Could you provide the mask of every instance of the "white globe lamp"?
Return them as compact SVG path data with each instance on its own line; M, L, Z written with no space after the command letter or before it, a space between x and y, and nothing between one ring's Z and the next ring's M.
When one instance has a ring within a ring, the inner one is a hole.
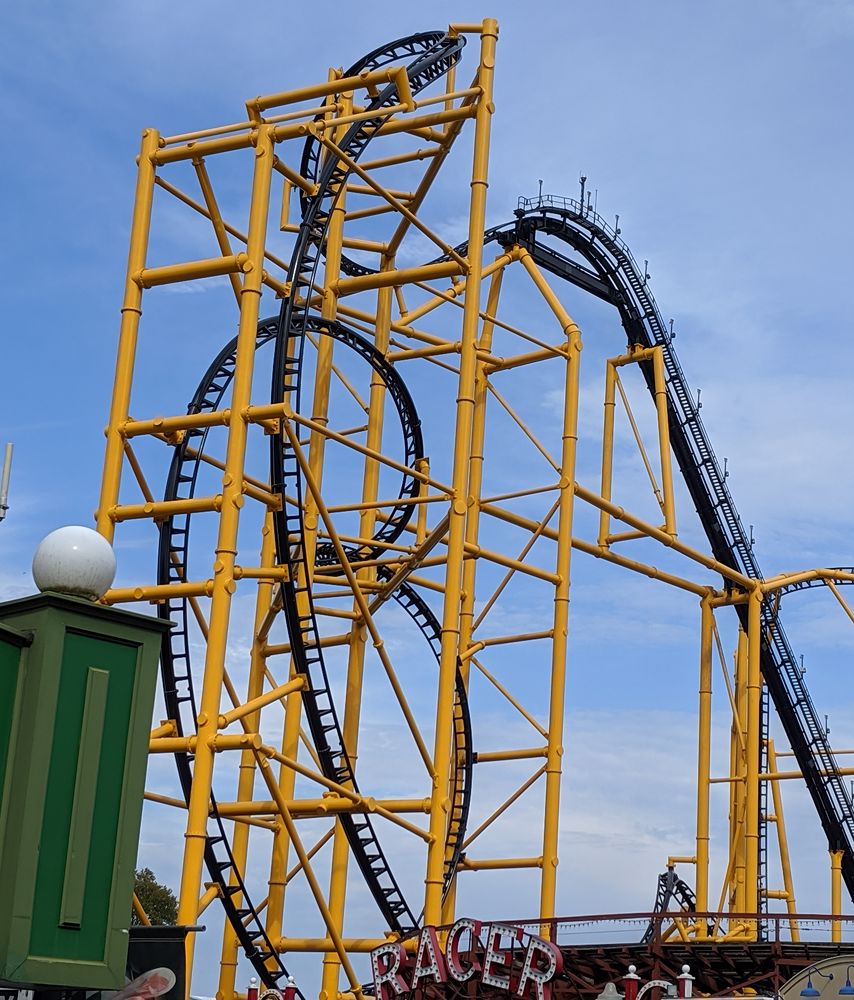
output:
M32 573L36 585L41 592L50 591L86 598L94 601L100 599L112 584L116 570L116 559L112 548L105 538L92 529L84 526L73 525L60 528L47 535L40 543L33 558Z

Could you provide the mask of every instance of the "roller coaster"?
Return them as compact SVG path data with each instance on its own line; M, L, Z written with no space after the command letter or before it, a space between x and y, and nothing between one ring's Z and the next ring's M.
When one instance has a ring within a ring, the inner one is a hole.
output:
M523 871L539 881L538 925L546 927L558 914L557 881L571 553L576 550L696 596L701 608L697 832L693 887L668 868L653 908L687 941L762 941L769 897L766 790L775 789L768 712L778 714L833 856L835 877L854 896L854 815L850 796L780 618L780 598L796 589L828 585L851 616L837 585L854 581L853 569L821 569L764 579L646 277L621 238L582 198L522 198L508 223L486 227L486 205L497 25L490 19L393 41L317 84L248 101L244 121L171 136L144 131L97 527L111 542L120 524L153 525L159 551L153 576L109 591L107 603L150 602L173 626L160 657L166 719L151 732L151 752L174 754L182 799L150 789L149 801L187 812L178 922L194 927L210 904L226 911L218 996L236 997L240 953L267 986L283 985L290 953L323 954L322 996L364 993L360 956L388 937L407 940L422 926L452 923L465 873ZM239 310L237 334L215 355L183 414L132 418L135 364L158 340L141 322L143 293L154 287L204 281ZM582 334L547 277L615 308L628 345L625 353L607 359L600 488L586 488L576 479ZM734 607L739 633L731 695L729 859L716 920L710 914L709 813L712 671L718 609ZM626 408L663 526L613 502L615 415L618 394ZM207 220L218 256L155 265L159 199L177 201L190 216ZM500 827L503 816L537 782L543 789L537 849L528 856L474 857L470 848ZM560 333L553 342L499 316L505 272L526 280L526 291ZM655 477L618 371L637 370L653 402L661 483ZM492 697L541 737L537 747L482 748ZM530 759L543 763L501 802L478 800L479 765L517 767ZM470 143L471 184L462 202L442 186L438 213L429 198L462 136ZM696 551L678 538L672 454L711 550ZM539 627L511 634L504 598L521 582L552 597L538 600ZM214 191L214 165L231 191L252 167L247 231L228 222ZM514 471L486 416L496 408L534 458L550 469L548 484L522 459ZM372 765L365 735L376 740L393 709L406 744L388 750L387 771ZM559 397L558 420L525 420L517 410L541 383ZM700 581L622 553L631 540L661 547L669 561L701 570ZM301 878L315 906L322 933L285 936L284 917L308 927L307 902L284 906ZM347 899L365 887L377 915L345 934ZM465 220L467 238L452 246L441 233L446 198ZM574 533L576 500L598 517L599 535L591 542ZM480 48L468 87L457 85L468 42ZM520 664L544 665L522 684L535 709L514 693ZM278 233L269 221L274 182L282 184ZM784 865L785 898L797 939L794 894ZM547 367L563 374L525 383L520 373ZM182 173L199 184L201 202L176 184ZM261 319L263 298L279 300L278 314ZM258 564L237 559L261 539ZM325 826L310 848L299 831ZM422 646L396 637L413 624ZM423 845L426 862L413 866L413 844ZM252 616L236 600L255 591ZM516 381L523 390L515 407L507 396ZM256 401L267 365L271 389Z

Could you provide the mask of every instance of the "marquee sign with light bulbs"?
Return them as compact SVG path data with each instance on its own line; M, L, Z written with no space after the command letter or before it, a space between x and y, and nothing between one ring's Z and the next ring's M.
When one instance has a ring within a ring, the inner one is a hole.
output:
M507 991L524 1000L551 1000L551 983L563 970L563 957L558 946L517 926L503 923L487 923L463 917L452 926L441 945L436 927L426 926L420 932L414 954L408 954L402 942L386 942L371 952L371 963L377 1000L393 1000L413 994L429 985L462 984L472 980Z

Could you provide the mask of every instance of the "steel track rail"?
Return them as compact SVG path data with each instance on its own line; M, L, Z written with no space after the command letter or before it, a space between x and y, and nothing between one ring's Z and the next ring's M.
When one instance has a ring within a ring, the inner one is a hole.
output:
M282 510L274 513L278 559L290 572L280 591L296 670L308 678L309 684L303 694L303 705L323 773L332 780L359 790L352 763L347 752L326 666L311 591L312 575L305 538L303 480L296 453L277 437L280 464L271 471L272 491L295 498L297 504L283 504ZM339 819L351 846L351 850L380 909L392 929L409 934L419 923L405 900L368 815L351 816L343 813ZM419 421L409 394L398 372L367 341L340 323L307 316L304 331L331 336L358 351L380 377L397 407L407 446L407 466L412 467L423 455ZM398 507L374 536L392 542L402 534L414 512L413 504ZM302 366L298 357L286 359L285 370L291 397L299 411L302 385ZM337 561L337 553L326 543L316 553L314 565ZM383 546L344 549L348 557L386 552ZM469 742L465 754L470 754L471 733L466 704L466 728L455 730L457 745L464 736ZM418 482L405 474L400 496L414 495ZM448 841L462 841L463 833L455 822L449 825ZM437 638L439 625L430 611L431 630ZM407 609L412 614L415 592L410 589ZM466 801L470 794L470 779L462 784ZM468 814L468 800L458 816L464 821ZM445 891L454 872L446 867ZM422 601L421 616L430 610ZM459 860L456 847L451 854Z
M217 887L227 917L247 958L262 982L271 988L288 979L288 971L270 940L233 857L224 824L212 794L210 813L216 833L206 838L204 857L208 873ZM160 666L165 705L168 717L175 721L179 735L195 733L197 712L190 653L190 615L188 601L183 598L171 598L157 607L159 616L174 623L174 629L163 638ZM174 515L161 525L158 558L158 584L180 583L188 579L187 567L191 518L189 514ZM166 500L190 499L194 494L208 430L190 429L173 454L164 494ZM189 413L209 412L219 407L234 373L236 345L236 339L223 349L209 367L188 408ZM183 795L188 804L192 786L192 756L184 751L174 755ZM269 320L259 324L258 344L269 342L275 335L276 321ZM190 457L191 448L197 453Z
M696 899L692 890L686 882L677 876L673 869L669 869L658 876L656 897L652 913L657 914L666 912L672 899L676 901L684 912L696 912ZM654 939L657 922L653 916L641 939L641 943L648 943Z
M752 545L739 516L664 323L644 275L626 245L603 219L572 199L520 200L516 224L493 229L493 239L512 240L526 246L545 269L577 284L599 282L599 294L616 306L630 343L661 347L665 364L671 445L716 559L755 579L762 578ZM780 618L768 600L762 606L761 666L767 688L797 759L831 849L843 851L842 874L849 892L854 899L854 808ZM542 232L564 241L591 265L592 273L536 242ZM654 391L652 365L640 364L650 393ZM747 607L735 606L743 627L747 628Z
M281 590L295 664L302 673L322 677L320 688L314 683L303 697L310 728L324 773L334 780L356 787L352 764L344 750L343 737L327 677L310 587L311 569L306 556L302 474L295 453L280 435L271 436L271 487L284 498L286 492L298 499L295 509L284 503L274 517L277 552L291 571ZM307 333L312 329L324 330L308 311L334 203L349 179L349 167L334 156L321 159L317 150L316 194L303 201L302 217L289 267L290 294L283 300L276 340L271 391L272 403L289 401L298 413L302 382L302 361ZM390 928L405 935L418 924L386 860L368 815L357 818L344 814L340 820L363 876ZM376 51L376 58L388 61L415 54L406 67L412 95L420 93L426 86L445 75L459 60L465 40L437 32L413 36ZM337 144L351 160L357 161L400 99L396 84L390 84L372 100L367 110L376 116L354 123ZM406 522L402 520L394 530L402 531ZM411 516L411 504L405 516Z
M345 78L376 70L395 63L399 63L402 59L428 55L435 49L436 44L446 37L443 32L425 32L401 39L379 47L361 58L344 72ZM318 184L320 180L322 157L322 145L315 137L310 135L306 140L301 160L300 172L305 179L311 183ZM361 276L377 273L376 269L356 261L342 253L340 265L342 271L351 276ZM300 193L301 209L304 215L309 209L310 199L301 188Z
M221 818L212 797L211 812L218 832L207 840L205 859L210 876L218 884L228 919L235 928L240 943L261 978L270 987L287 974L264 931L231 853ZM180 734L194 732L196 712L194 688L190 665L188 601L175 598L160 608L160 615L178 624L164 644L161 665L165 700L170 718L175 718ZM448 837L447 887L458 863L470 804L473 754L469 710L462 678L458 673L455 724L457 762L451 796L452 822ZM165 499L192 498L208 431L188 431L173 457L165 493ZM171 518L161 529L158 583L181 582L187 578L190 515ZM234 373L236 338L223 349L206 372L187 411L193 414L219 409ZM391 596L412 618L438 658L442 629L428 604L407 584L401 585ZM417 415L406 388L395 372L389 379L389 391L404 425L413 432L404 431L406 455L412 454L412 461L422 453ZM191 756L180 752L175 757L184 796L188 799L192 782ZM377 365L378 354L363 340L348 330L341 341ZM270 342L276 334L277 317L259 322L256 349ZM351 556L372 557L383 550L381 546L351 550ZM233 896L242 895L242 905L234 905Z
M465 682L458 663L456 674L453 730L455 761L449 798L451 803L448 830L446 836L446 856L444 872L444 894L447 894L458 865L463 856L463 845L470 809L474 757L470 710ZM399 605L409 614L428 642L438 665L441 655L441 626L433 611L418 591L404 581L392 595ZM388 580L392 575L390 570L380 567L377 575Z
M762 579L761 571L713 450L670 337L647 280L624 241L602 217L573 199L548 196L519 200L515 221L491 228L484 233L484 243L495 242L507 247L517 244L526 247L541 267L616 306L629 343L661 347L665 364L670 443L716 559L754 579ZM843 850L842 873L849 893L854 900L854 805L842 779L826 735L779 616L768 600L762 606L761 667L767 688L798 762L831 850ZM549 235L566 243L589 264L590 268L536 241L539 234ZM648 361L640 364L649 392L654 393L653 366ZM747 629L747 607L735 605L742 626ZM467 253L467 242L455 248L458 254ZM767 880L763 859L760 883ZM763 710L764 728L768 718ZM767 811L762 801L759 811Z

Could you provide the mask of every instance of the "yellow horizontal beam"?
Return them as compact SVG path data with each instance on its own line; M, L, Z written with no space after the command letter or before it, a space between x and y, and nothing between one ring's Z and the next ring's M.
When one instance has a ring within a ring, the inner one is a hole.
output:
M135 283L142 288L149 288L160 285L237 273L248 273L253 267L247 254L239 253L234 255L203 259L159 267L142 269L132 276Z
M222 502L222 495L218 494L214 496L189 498L166 501L149 501L143 504L117 505L110 509L109 515L111 520L117 523L129 520L147 518L164 519L177 514L183 514L220 511Z
M388 354L388 361L394 364L401 361L437 357L449 354L459 354L461 350L461 341L451 343L430 345L421 348L403 349Z
M412 100L408 77L404 66L398 66L369 71L357 75L336 78L313 85L258 97L246 103L247 111L252 119L257 119L259 113L271 108L367 88L380 84L397 83L401 101ZM337 124L336 120L332 119L332 124Z
M449 25L449 34L453 36L463 34L482 34L484 27L483 23L473 22L456 22Z
M147 419L129 419L122 425L121 432L125 438L133 438L141 435L150 434L162 435L167 437L177 432L192 429L199 429L214 426L224 426L229 423L231 412L229 408L221 410L198 413L191 413L168 417L158 417Z
M514 760L531 759L546 756L548 751L547 745L542 747L525 748L512 750L494 751L479 751L475 753L475 763L500 762Z
M763 581L761 587L763 593L771 593L784 587L798 583L813 580L854 582L854 574L843 570L826 568L818 568L809 570L780 575Z
M364 798L356 801L333 794L329 794L317 798L297 799L286 802L289 812L296 817L313 818L344 813L372 813L379 808L393 814L411 813L416 814L429 814L431 798L411 799L380 799ZM249 801L218 802L217 808L221 815L229 817L276 815L279 811L275 800L247 800Z
M174 797L166 796L146 790L144 793L144 800L186 810L187 806L186 801Z
M156 602L174 597L198 597L202 596L211 597L213 590L213 579L204 581L186 582L170 584L110 589L101 599L101 603L109 605L140 601Z
M332 287L339 295L344 296L371 289L400 286L419 280L433 280L453 276L459 276L463 273L458 263L453 260L415 267L390 270L349 278L344 278L332 283Z
M396 118L381 125L376 134L381 135L396 134L402 132L409 132L434 142L441 143L446 139L444 133L433 133L429 132L433 127L476 117L477 104L472 104L434 113L404 118Z
M242 132L247 133L255 127L256 123L248 119L243 121L164 137L160 138L160 148L185 143L197 140L224 136L229 133ZM302 108L297 111L271 117L268 123L277 123L315 117L320 114L336 112L341 109L342 105L338 103L329 103L314 107Z
M481 859L472 859L464 856L459 863L459 869L470 871L502 870L530 868L542 868L542 857Z
M803 779L803 773L799 770L791 771L761 772L758 776L759 780L766 781L794 780ZM835 774L845 777L854 776L854 767L837 768L834 772L829 772L823 769L815 772L818 776L827 777ZM744 780L743 776L712 777L709 782L716 784L729 784Z
M657 347L643 348L638 345L631 345L629 349L628 353L608 359L607 363L615 367L619 367L638 362L653 359L658 349Z
M276 580L280 581L289 579L290 570L286 566L252 567L234 566L234 580L248 579L267 580Z
M170 737L161 737L149 740L149 753L168 753L172 754L176 753L185 752L192 753L195 749L198 737L194 736Z
M322 648L332 647L347 644L351 638L351 632L341 634L325 636L320 639L319 646ZM264 646L261 651L265 657L270 657L289 654L293 651L290 643L283 643L281 644L269 644ZM349 596L351 592L348 590L347 595ZM314 649L314 645L308 647Z
M486 365L487 374L513 369L546 360L558 358L566 359L566 350L560 347L549 347L529 352L505 358L499 358Z
M442 151L434 147L422 147L417 149L410 151L362 162L363 169L372 170L418 161L435 157Z
M486 647L549 639L553 638L555 632L550 629L535 632L504 636L487 637L479 640L460 654L460 660L466 661Z
M323 953L335 950L334 942L329 938L298 938L282 937L276 943L278 952L296 952ZM389 938L377 939L342 938L342 943L346 951L356 953L369 953L381 945L388 943Z
M646 533L639 530L632 530L608 535L605 541L607 545L615 544L620 542L645 538L647 537Z
M157 727L152 730L150 734L150 739L156 739L162 737L178 735L177 726L174 720L165 720Z
M355 194L372 196L377 197L378 195L374 189L367 185L362 185L353 183L347 185L346 192ZM411 200L414 196L413 192L390 188L385 188L390 195L401 200Z

